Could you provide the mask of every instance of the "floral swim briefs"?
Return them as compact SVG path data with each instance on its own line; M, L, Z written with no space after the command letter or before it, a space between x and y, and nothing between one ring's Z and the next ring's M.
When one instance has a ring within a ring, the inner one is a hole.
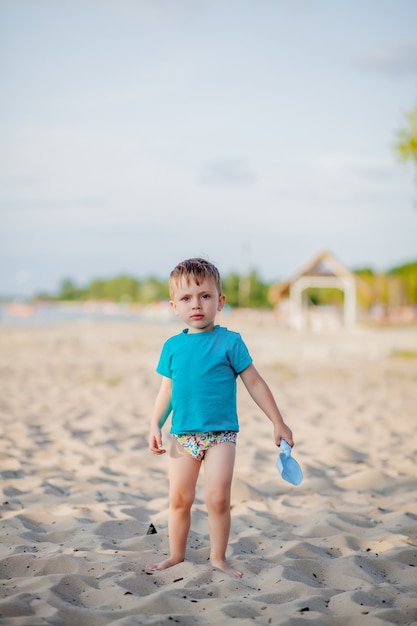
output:
M195 459L199 461L203 460L205 454L209 448L218 444L226 442L231 442L236 444L237 436L237 432L233 431L223 431L219 432L198 433L190 434L175 434L174 436L181 446Z

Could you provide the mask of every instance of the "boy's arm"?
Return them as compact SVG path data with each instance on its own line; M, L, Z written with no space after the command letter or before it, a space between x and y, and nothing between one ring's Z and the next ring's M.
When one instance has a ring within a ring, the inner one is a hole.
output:
M162 377L162 380L160 388L156 398L150 425L149 444L150 451L154 454L162 454L166 452L166 450L162 448L162 435L161 430L172 409L171 403L172 387L172 382L170 378Z
M270 389L267 384L255 368L251 363L240 375L242 380L252 398L270 420L274 428L274 437L276 445L279 446L282 438L291 446L294 446L293 436L291 431L284 421Z

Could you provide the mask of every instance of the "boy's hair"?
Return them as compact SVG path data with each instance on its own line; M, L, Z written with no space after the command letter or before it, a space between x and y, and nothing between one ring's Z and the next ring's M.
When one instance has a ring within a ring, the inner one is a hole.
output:
M177 287L184 277L188 285L191 278L193 279L197 285L198 285L206 279L211 277L214 281L219 294L222 294L222 290L220 274L217 268L210 262L202 258L192 258L180 262L172 271L170 275L169 284L170 297L173 298L175 287Z

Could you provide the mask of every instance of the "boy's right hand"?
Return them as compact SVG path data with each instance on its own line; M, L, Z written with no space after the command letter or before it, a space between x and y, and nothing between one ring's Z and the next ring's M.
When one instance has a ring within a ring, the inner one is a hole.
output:
M151 453L159 455L163 454L167 451L162 447L162 436L160 431L155 433L151 432L149 439L149 448L151 452Z

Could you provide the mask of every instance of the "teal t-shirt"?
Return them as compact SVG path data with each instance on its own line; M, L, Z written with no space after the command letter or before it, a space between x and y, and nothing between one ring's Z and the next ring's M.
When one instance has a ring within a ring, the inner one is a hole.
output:
M252 359L244 342L239 334L220 326L215 326L211 332L188 333L188 328L167 340L164 344L156 371L160 374L172 380L172 420L171 433L176 434L239 430L236 402L236 376L252 363Z

